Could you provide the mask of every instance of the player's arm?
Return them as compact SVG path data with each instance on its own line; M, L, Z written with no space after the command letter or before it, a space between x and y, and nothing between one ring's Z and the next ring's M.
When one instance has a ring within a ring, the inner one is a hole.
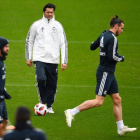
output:
M4 85L5 81L4 80L5 79L5 75L3 80L3 75L2 68L3 66L0 65L0 101L3 101L4 99L3 92L5 83Z
M60 41L61 55L61 67L62 71L66 69L67 68L68 58L68 45L66 37L65 32L63 28L64 27L60 27L62 28L60 31Z
M12 98L10 94L7 92L6 88L4 88L3 94L6 100L7 99L11 99Z
M0 101L4 100L5 99L11 99L11 97L9 93L8 93L4 87L3 91L0 87ZM1 84L1 80L0 82Z
M25 48L26 56L26 61L27 59L26 63L30 68L32 65L32 50L34 42L34 41L36 34L36 27L35 22L30 28L27 35L26 42L26 50Z
M4 100L3 92L4 91L0 90L0 102Z
M98 48L100 43L99 37L94 43L93 41L90 47L91 50L94 50Z
M120 56L118 53L117 40L115 38L111 38L109 42L108 49L108 59L111 61L123 62L124 60L124 56Z

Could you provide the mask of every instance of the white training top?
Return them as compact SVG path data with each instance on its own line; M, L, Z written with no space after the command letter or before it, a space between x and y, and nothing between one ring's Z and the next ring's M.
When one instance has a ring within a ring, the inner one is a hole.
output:
M59 64L60 62L60 48L61 50L61 63L63 63L67 64L68 60L68 49L66 37L65 32L61 24L53 18L48 21L48 19L43 16L43 18L33 23L29 30L26 40L26 59L28 60L39 61L47 63Z

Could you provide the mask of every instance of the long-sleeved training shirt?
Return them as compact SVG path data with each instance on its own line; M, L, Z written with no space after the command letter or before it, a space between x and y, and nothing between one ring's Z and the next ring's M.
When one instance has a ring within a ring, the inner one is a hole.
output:
M43 16L43 18L33 23L28 33L26 40L26 59L28 60L39 61L47 63L58 64L60 61L60 49L61 51L61 63L63 63L67 64L68 58L68 49L66 37L64 30L61 24L53 18L49 20Z
M108 30L104 30L106 31L103 31L96 41L91 44L90 49L93 50L98 49L96 48L100 47L100 63L97 70L107 72L115 72L115 66L117 62L121 62L124 61L124 56L120 56L118 53L118 43L117 39L114 34L114 33Z
M3 95L4 87L5 87L5 83L6 71L4 63L1 57L0 58L0 95Z

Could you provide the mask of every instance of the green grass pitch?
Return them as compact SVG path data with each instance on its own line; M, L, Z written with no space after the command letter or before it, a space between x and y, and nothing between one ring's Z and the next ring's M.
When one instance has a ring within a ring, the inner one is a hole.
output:
M139 40L140 33L139 29L140 21L139 14L140 4L140 0L48 0L0 0L0 36L7 37L10 41L10 49L9 54L5 62L7 71L6 76L6 87L8 92L12 95L12 100L6 101L10 123L14 124L14 114L17 107L23 105L27 106L31 110L32 116L31 118L33 126L43 129L46 133L49 140L121 140L140 140L140 101L139 103L140 95L140 38ZM55 18L62 23L66 33L69 49L69 61L67 70L62 72L59 64L58 86L56 99L53 108L56 114L47 114L44 116L35 116L33 109L36 103L38 103L38 97L35 85L36 84L34 67L31 68L27 67L25 57L25 41L28 30L32 23L42 17L42 10L44 5L49 2L56 4ZM95 98L95 90L96 80L95 76L99 61L99 50L94 51L90 51L89 47L92 41L94 41L104 29L109 29L109 22L111 17L117 14L125 22L124 32L118 37L119 45L119 54L125 56L125 62L117 64L116 72L115 74L118 81L120 97L122 97L123 115L123 119L125 124L131 127L137 127L138 129L136 132L128 134L122 137L118 137L115 119L112 110L112 100L107 96L102 107L91 109L81 113L76 116L71 128L67 128L64 114L64 110L68 108L72 108L80 104L86 100Z

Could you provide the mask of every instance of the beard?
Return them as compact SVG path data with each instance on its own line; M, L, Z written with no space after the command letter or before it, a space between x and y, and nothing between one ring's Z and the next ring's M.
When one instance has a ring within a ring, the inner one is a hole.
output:
M119 36L119 34L117 30L116 32L116 36Z
M6 60L6 56L8 55L8 51L7 53L3 51L3 48L1 51L3 61L4 60Z

